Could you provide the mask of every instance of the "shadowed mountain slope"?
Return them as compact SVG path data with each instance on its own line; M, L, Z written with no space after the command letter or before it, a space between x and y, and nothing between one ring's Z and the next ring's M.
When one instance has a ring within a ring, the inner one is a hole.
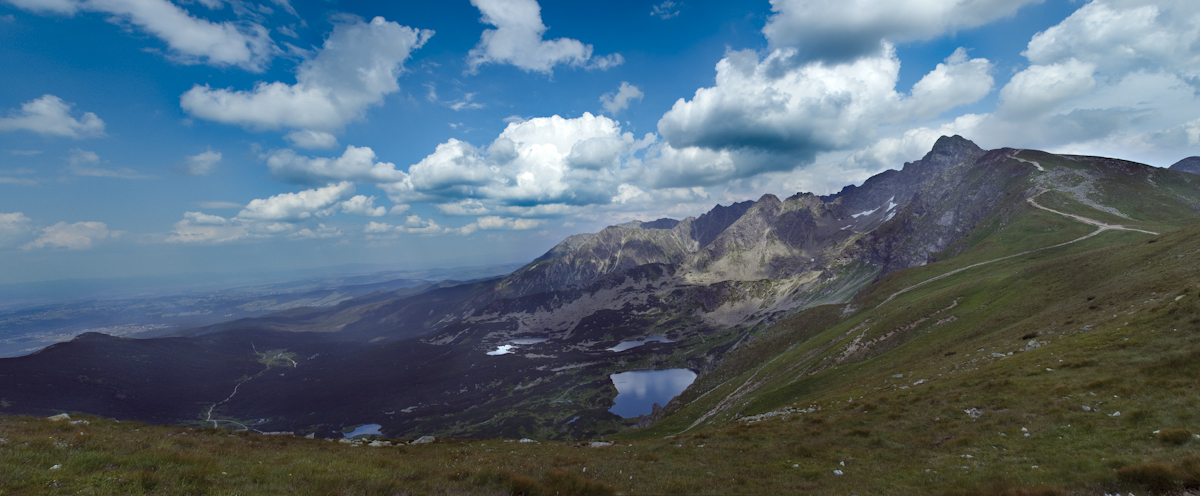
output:
M1185 158L1174 164L1169 167L1170 170L1173 170L1195 174L1200 174L1200 157L1193 156Z

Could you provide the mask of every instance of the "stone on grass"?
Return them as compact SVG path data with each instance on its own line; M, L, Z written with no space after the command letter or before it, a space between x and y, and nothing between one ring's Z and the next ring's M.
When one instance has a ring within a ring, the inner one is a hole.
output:
M520 443L534 443L537 441L527 438L523 438L518 441Z
M65 413L60 414L56 415L48 417L47 416L47 420L56 421L66 420L70 420L70 416Z
M972 408L963 411L972 419L979 418L984 412L977 408Z
M434 442L437 439L433 436L423 436L419 438L409 443L409 444L413 445L420 444L425 444Z
M593 442L589 443L588 447L594 448L611 446L614 444L611 442L605 442L599 441L601 442Z

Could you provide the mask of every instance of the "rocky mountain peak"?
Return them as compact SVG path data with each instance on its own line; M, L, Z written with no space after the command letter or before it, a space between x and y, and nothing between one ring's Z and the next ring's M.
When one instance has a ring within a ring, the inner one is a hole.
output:
M695 219L692 225L692 237L701 248L708 245L718 236L744 214L756 202L747 200L739 203L734 203L728 206L717 205L711 210Z
M919 161L906 164L904 172L916 172L922 176L930 176L940 174L953 165L968 161L983 155L985 151L972 142L958 135L953 136L943 136L938 139L930 151Z
M931 150L930 154L943 154L952 153L957 150L966 150L972 153L979 153L984 151L973 142L959 135L952 136L942 136L936 141Z
M777 204L781 202L777 196L773 194L768 193L763 195L758 201L758 203L769 204Z
M640 224L640 228L645 229L672 229L681 223L679 220L664 217L650 222L644 222Z

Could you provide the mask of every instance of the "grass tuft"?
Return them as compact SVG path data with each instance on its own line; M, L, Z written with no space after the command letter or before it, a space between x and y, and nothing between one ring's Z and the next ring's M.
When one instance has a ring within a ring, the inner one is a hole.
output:
M1159 462L1153 462L1119 468L1117 472L1118 481L1128 486L1133 486L1145 489L1158 494L1167 493L1177 488L1180 484L1180 475L1171 464Z
M1157 436L1161 442L1165 444L1178 446L1188 443L1192 438L1192 434L1187 430L1174 428L1172 429L1164 429L1160 430Z

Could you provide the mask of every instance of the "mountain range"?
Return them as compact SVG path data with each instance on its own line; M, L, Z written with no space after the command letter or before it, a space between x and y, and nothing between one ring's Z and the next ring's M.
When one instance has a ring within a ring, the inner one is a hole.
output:
M748 397L782 374L733 381L757 369L791 364L775 373L817 376L825 370L877 359L904 360L890 352L921 336L926 320L951 327L962 299L933 299L939 307L918 316L929 305L915 296L964 270L984 275L1007 260L1053 256L1074 249L1105 249L1186 230L1200 218L1200 159L1186 159L1167 170L1121 160L1005 148L986 151L960 136L942 137L923 158L827 196L800 193L718 206L698 217L631 222L569 237L537 259L500 278L363 294L325 307L305 307L182 330L155 339L129 339L91 332L24 357L0 359L0 413L46 415L68 411L152 422L340 437L347 427L378 423L386 436L592 438L638 428L664 434L782 409L781 400ZM623 419L609 411L617 392L609 375L628 370L688 368L700 376L680 397L642 419ZM796 401L820 392L820 386L796 391L793 381L770 391ZM815 346L814 335L857 322L823 346ZM611 350L621 342L661 338L620 352ZM863 316L894 308L906 317ZM978 329L1008 328L990 321Z

